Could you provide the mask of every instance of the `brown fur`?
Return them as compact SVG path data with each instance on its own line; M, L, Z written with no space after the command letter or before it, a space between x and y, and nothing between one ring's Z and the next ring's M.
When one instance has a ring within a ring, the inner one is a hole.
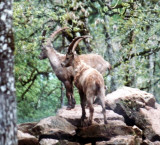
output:
M104 102L105 91L104 88L104 83L103 76L95 69L91 67L85 63L80 59L80 57L73 53L68 55L66 55L66 58L62 65L67 67L68 66L72 66L74 71L74 83L77 88L78 88L80 96L81 101L82 113L82 118L81 116L82 124L83 124L86 117L85 106L87 102L90 112L89 120L89 124L92 124L94 110L93 105L93 101L95 96L96 96L100 99L102 108L102 112L104 116L104 123L107 123L106 116L106 112Z

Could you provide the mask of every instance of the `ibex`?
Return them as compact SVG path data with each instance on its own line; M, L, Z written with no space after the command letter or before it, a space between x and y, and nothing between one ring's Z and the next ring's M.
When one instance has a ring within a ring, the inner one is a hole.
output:
M84 122L85 117L86 118L85 106L87 102L89 109L90 113L89 120L89 125L92 124L94 110L93 106L93 102L96 95L98 97L101 103L103 116L104 116L104 123L107 124L106 115L106 111L104 101L105 94L104 81L102 74L101 74L95 69L86 64L81 58L80 56L76 55L75 50L76 47L81 40L87 37L88 36L83 36L75 38L76 42L75 41L74 46L69 46L67 54L65 59L62 63L63 68L64 67L68 67L72 66L73 67L74 75L74 83L75 85L78 89L80 96L82 112L81 122L83 126Z
M68 104L67 108L68 110L74 108L76 103L73 94L73 72L72 67L69 67L65 68L61 66L61 62L63 62L64 61L66 56L63 54L57 52L52 46L51 41L55 38L56 34L58 34L64 30L69 28L64 27L66 28L61 28L54 32L46 41L42 46L41 48L41 52L39 58L42 59L48 58L52 67L53 70L60 81L62 81L66 89L66 95L68 100ZM79 56L79 58L85 62L85 63L98 70L101 74L105 74L107 70L111 68L111 65L106 61L99 55L95 54L84 54ZM70 47L72 47L76 41L76 39L74 39L70 45Z

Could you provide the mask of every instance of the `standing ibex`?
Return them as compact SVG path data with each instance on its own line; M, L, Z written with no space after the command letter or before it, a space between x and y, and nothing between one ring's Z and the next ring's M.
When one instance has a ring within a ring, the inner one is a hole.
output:
M87 37L88 36L83 36L75 38L76 42L74 45L75 46L69 46L68 52L67 52L65 60L62 62L62 66L65 67L73 66L74 76L74 83L77 88L78 88L80 96L81 102L82 111L82 115L81 119L82 123L83 124L86 117L85 106L87 102L90 111L89 122L89 124L92 124L94 110L93 106L93 102L96 95L98 97L101 103L103 116L104 116L104 123L106 124L107 122L106 117L106 113L104 101L105 93L104 84L104 80L102 75L95 69L86 64L80 57L81 56L76 55L75 50L76 47L81 40Z
M46 42L42 44L41 51L39 58L42 59L48 58L52 67L53 70L60 81L62 81L66 89L66 95L68 99L68 105L67 109L71 109L75 107L75 102L76 104L73 94L73 72L72 67L65 68L61 66L61 61L62 63L65 59L65 55L57 52L52 46L51 40L55 38L56 34L58 34L62 31L69 28L64 27L66 28L61 28L54 32L46 41ZM95 54L86 54L78 56L85 62L85 63L98 70L101 74L105 74L106 70L111 68L111 65L106 61L99 55ZM70 45L70 47L72 47L76 41L76 39L74 39Z

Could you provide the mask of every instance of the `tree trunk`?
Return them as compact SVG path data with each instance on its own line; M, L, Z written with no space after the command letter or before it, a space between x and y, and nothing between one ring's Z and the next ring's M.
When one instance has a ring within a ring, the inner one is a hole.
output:
M107 50L106 51L107 57L109 61L109 62L112 66L114 59L114 58L110 56L113 56L113 51L111 43L111 39L107 31L107 27L109 22L108 21L107 16L104 17L105 23L104 28L105 38L105 42L107 46ZM115 76L112 76L109 83L107 83L108 91L108 93L112 92L116 90L116 85L115 81L116 83L115 79L116 80ZM114 70L116 69L112 70L112 71L116 71ZM104 80L107 82L109 81Z
M149 71L150 81L150 85L149 92L153 94L154 94L154 71L155 67L154 58L154 54L153 54L149 56L149 69L150 67Z
M12 1L10 0L1 0L0 7L0 57L0 145L15 145L17 144L16 133L16 104L15 89L14 85L15 81L14 82L13 68L14 60L13 62L14 56L13 58L14 45L13 41L12 24Z

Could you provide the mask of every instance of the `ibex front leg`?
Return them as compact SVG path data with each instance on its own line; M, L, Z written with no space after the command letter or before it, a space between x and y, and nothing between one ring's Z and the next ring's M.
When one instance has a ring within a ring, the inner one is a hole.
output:
M75 98L74 100L73 89L73 84L71 82L67 81L66 82L65 80L64 85L66 89L66 94L68 101L67 111L68 110L70 110L74 108L76 103Z

